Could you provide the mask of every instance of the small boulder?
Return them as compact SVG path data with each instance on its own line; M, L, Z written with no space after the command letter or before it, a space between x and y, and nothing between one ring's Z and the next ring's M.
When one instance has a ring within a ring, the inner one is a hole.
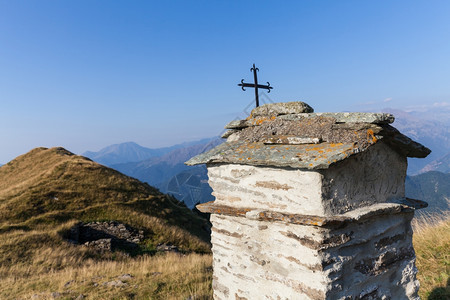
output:
M251 111L251 117L257 117L261 116L270 117L274 116L292 114L309 113L313 113L314 109L305 102L298 101L298 102L273 103L265 104L257 107Z
M119 275L118 280L119 280L123 282L125 282L130 280L134 277L130 274L124 274L120 276Z

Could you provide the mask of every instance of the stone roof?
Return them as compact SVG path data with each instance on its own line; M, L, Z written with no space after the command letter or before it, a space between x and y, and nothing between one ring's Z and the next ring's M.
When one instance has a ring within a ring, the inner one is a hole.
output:
M364 151L374 144L381 142L386 143L399 153L407 157L425 157L432 151L404 135L390 125L395 119L393 115L385 113L314 113L312 108L304 102L289 102L283 103L266 104L254 109L249 117L244 120L236 120L227 124L225 128L230 129L221 137L228 138L226 142L207 152L196 156L187 161L186 165L193 165L207 163L224 163L288 167L306 169L326 169L332 164L345 159L350 156Z

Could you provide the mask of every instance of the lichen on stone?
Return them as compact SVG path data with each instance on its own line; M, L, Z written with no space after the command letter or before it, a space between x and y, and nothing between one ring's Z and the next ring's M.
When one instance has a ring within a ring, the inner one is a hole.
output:
M378 140L374 136L374 132L379 132L382 128L374 126L369 127L364 124L355 123L354 127L347 128L335 127L335 119L328 117L317 117L315 118L306 119L294 121L279 119L264 123L256 127L248 127L241 130L238 134L240 140L251 142L259 142L269 137L284 136L289 135L304 138L318 139L324 142L335 143L355 143L363 150Z
M312 107L303 102L289 102L266 104L255 108L246 120L235 120L227 124L226 128L231 129L222 136L228 139L226 143L208 152L195 157L188 161L188 165L204 163L236 163L254 165L264 165L287 166L295 168L320 169L327 168L331 165L352 155L365 151L371 146L380 142L386 143L397 152L408 157L426 157L431 151L427 148L405 136L389 124L396 120L392 114L378 113L314 113Z

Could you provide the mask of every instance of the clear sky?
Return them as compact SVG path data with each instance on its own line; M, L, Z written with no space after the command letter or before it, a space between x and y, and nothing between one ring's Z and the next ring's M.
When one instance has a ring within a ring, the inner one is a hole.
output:
M254 92L250 89L244 92L237 86L241 79L252 81L250 67L254 62L259 69L259 82L269 81L274 88L268 95L273 102L302 100L314 107L316 111L355 111L390 107L401 108L425 105L448 105L450 101L450 1L344 1L116 1L108 0L46 1L0 0L0 164L39 146L62 146L73 152L96 151L111 144L132 141L147 147L157 147L219 135L227 122L241 115L254 98Z

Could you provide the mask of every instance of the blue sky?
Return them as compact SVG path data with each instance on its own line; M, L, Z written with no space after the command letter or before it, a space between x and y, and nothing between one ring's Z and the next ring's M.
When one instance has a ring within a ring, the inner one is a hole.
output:
M254 62L260 70L258 75L261 82L269 81L274 88L268 95L273 102L302 100L314 107L316 111L341 111L376 110L383 107L408 108L438 105L448 106L450 102L450 1L162 1L46 1L0 0L0 164L39 146L62 146L75 153L99 149L110 144L133 141L147 147L158 147L218 135L226 123L241 115L254 98L253 90L242 91L237 85L242 78L251 81L250 67Z

